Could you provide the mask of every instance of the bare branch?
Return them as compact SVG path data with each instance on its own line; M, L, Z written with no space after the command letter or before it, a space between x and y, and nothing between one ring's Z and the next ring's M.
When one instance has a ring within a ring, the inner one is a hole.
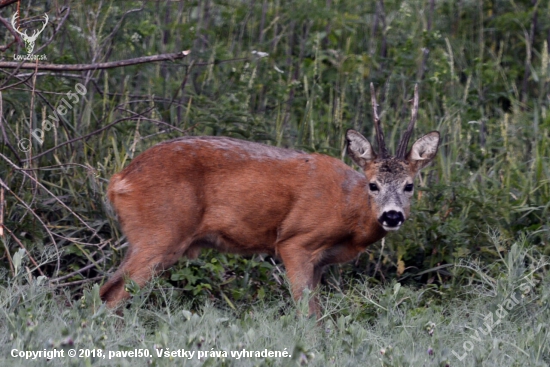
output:
M104 241L93 228L61 200L48 189L47 189L45 185L10 160L0 152L0 157L15 169L27 177L51 196L54 200L58 202L76 218L81 223L92 232L92 238L97 237L100 241ZM6 191L10 193L39 221L47 232L52 242L56 249L57 255L57 267L55 273L56 277L60 267L60 255L57 243L53 237L53 234L37 213L25 202L20 198L0 179L0 185L4 187Z
M68 18L70 13L70 9L71 8L67 7L62 9L62 10L65 14L55 29L52 35L46 42L42 42L41 46L33 53L38 54L39 54L41 50L42 50L50 44L61 29Z
M29 81L35 74L36 73L31 73L30 75L29 73L26 79L23 79L15 83L4 87L5 86L1 86L0 88L0 91L10 89L20 84L23 84Z
M2 8L17 2L18 1L20 0L0 0L0 8Z
M140 8L131 9L125 12L115 26L110 34L106 37L105 38L103 42L104 44L113 38L114 36L118 31L122 25L127 15L128 15L135 12L139 12L143 10L144 8L145 2L143 2Z
M0 62L0 68L10 68L31 69L46 70L59 72L60 71L83 71L92 70L107 69L127 66L152 62L181 59L186 57L190 53L190 49L179 53L163 54L136 58L111 62L88 64L38 64L38 68L35 63L3 62Z
M137 117L125 117L117 120L101 128L83 136L78 137L67 141L60 144L41 153L26 159L23 159L23 162L32 161L32 160L42 156L61 147L89 137L97 134L121 122L131 120ZM149 108L146 112L150 111L153 108Z
M74 281L69 282L60 284L56 284L56 287L60 288L63 287L78 285L80 284L92 282L104 278L103 274L102 276L97 276L93 278L88 278L80 280Z
M0 23L2 23L14 37L14 41L13 41L9 44L5 46L0 46L0 51L4 52L5 51L10 48L12 44L16 43L22 43L22 41L15 29L11 27L10 23L5 19L1 17L0 18Z
M14 192L0 179L0 186L4 188L6 192L11 193L14 198L18 201L40 222L50 238L52 243L55 247L57 255L58 263L56 270L56 275L59 270L60 264L60 255L58 245L54 238L52 233L44 222L39 215L35 213L29 205ZM17 169L19 167L17 166L3 155L0 152L0 157L4 158L10 164ZM22 172L31 179L35 179L31 176L29 176L26 172ZM8 231L8 228L4 225L1 226ZM40 186L44 187L41 183ZM49 190L47 190L50 194ZM77 216L79 219L81 218Z
M3 227L4 219L3 221L4 215L4 188L2 187L0 187L0 237L3 237L4 233L3 232Z
M10 143L8 137L8 136L4 127L3 102L1 89L0 92L0 130L2 134L3 139L3 143L10 149L20 165L22 164L22 162L17 151Z
M401 139L398 146L396 154L396 158L404 159L407 152L408 143L413 132L415 123L417 119L419 104L418 87L418 83L415 86L414 94L413 107L411 113L411 119L408 126Z
M38 272L43 276L45 276L45 275L40 268L40 267L32 256L31 254L24 245L15 235L10 229L5 226L0 224L8 233L11 237L26 253L30 260L35 266ZM2 188L2 197L3 195L3 186Z
M373 83L370 84L371 94L371 101L373 109L374 124L376 131L376 136L378 147L378 153L381 158L386 158L388 155L387 149L385 143L383 132L380 125L380 120L379 116L377 112L377 102L374 88Z
M131 119L140 119L152 122L161 125L165 125L169 127L170 129L175 130L185 135L188 131L183 130L178 128L177 127L170 124L161 120L152 119L145 116L143 115L148 112L149 112L153 109L151 108L150 108L146 111L143 113L137 113L133 111L125 109L121 107L120 110L126 112L131 113L134 117Z
M61 281L82 273L87 270L97 266L100 263L106 260L105 256L98 260L81 268L69 273L59 277L50 280L50 286L54 282L58 283ZM128 242L125 243L117 247L111 246L118 251L128 247ZM110 242L106 242L100 246L99 250L104 249L102 248ZM89 255L92 257L97 254L98 251L95 251ZM99 268L98 266L98 270L102 270Z

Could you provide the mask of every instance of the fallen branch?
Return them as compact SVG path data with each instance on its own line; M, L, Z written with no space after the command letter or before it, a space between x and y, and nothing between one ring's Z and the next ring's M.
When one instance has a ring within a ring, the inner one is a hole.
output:
M82 71L106 69L121 67L152 62L181 59L187 56L190 52L190 50L186 50L178 53L164 54L150 56L140 57L132 59L109 62L102 63L88 64L38 64L38 66L34 63L6 62L0 62L0 68L38 69L38 70L61 71Z

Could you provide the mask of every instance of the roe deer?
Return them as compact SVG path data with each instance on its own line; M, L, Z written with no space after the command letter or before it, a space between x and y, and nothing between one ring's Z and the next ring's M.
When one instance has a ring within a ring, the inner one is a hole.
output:
M130 296L123 285L126 276L142 286L159 270L168 268L184 255L192 259L199 255L201 248L214 248L221 251L243 254L265 253L280 258L285 265L294 299L300 298L305 288L315 289L326 265L350 261L372 244L385 236L387 231L398 230L408 216L415 175L433 159L438 149L439 133L434 131L418 139L407 154L407 146L413 130L418 110L418 90L416 85L411 120L399 143L395 158L388 155L378 115L374 88L371 83L371 97L379 152L359 133L353 130L346 131L347 153L364 173L360 173L339 160L322 154L312 154L224 137L184 137L160 143L136 157L127 168L112 177L108 189L108 196L117 213L122 228L130 244L121 266L99 291L108 307L113 307ZM310 313L319 316L318 301L313 297L309 302Z

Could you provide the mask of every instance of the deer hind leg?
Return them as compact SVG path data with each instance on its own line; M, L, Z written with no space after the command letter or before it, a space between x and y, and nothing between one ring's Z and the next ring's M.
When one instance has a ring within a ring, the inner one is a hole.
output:
M157 267L155 263L150 261L151 259L146 259L139 256L130 247L122 263L117 271L113 275L100 289L100 298L107 303L107 307L112 308L120 304L123 300L128 299L130 295L125 289L125 277L134 280L140 287L147 283L155 273Z
M130 248L127 253L119 268L107 282L100 288L100 298L107 303L107 307L112 308L120 304L123 300L128 299L130 295L125 289L125 279L130 279L137 283L138 287L143 287L152 277L160 271L168 268L178 261L189 245L190 240L182 243L176 248L172 247L163 251L161 246L149 246L150 249L154 249L154 251L144 251L138 248Z
M316 292L309 302L309 311L310 315L314 314L318 319L321 315L319 301L317 293ZM317 290L320 281L323 273L324 267L320 266L315 266L313 272L313 278L310 286L311 286L312 290Z
M314 264L312 254L297 244L299 242L293 242L295 243L279 247L279 253L286 269L288 278L290 283L293 297L297 301L302 297L303 292L306 288L312 291L315 291L321 278L323 267ZM309 308L309 315L320 316L320 310L317 296L315 293L310 299L308 304Z
M166 269L175 263L184 254L191 244L195 228L198 226L200 219L196 214L197 205L192 192L184 189L178 192L178 201L169 196L163 198L158 197L153 200L148 200L147 185L132 185L114 175L109 191L109 197L115 208L123 231L126 235L130 246L121 265L111 278L100 288L100 296L111 309L130 296L124 288L125 277L135 281L140 287L144 285L160 270ZM145 199L141 201L134 200L137 196ZM170 215L171 211L179 215Z

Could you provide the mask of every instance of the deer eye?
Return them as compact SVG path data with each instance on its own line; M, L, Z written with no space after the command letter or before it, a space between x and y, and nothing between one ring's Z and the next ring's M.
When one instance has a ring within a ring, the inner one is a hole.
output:
M412 192L414 187L414 185L412 184L409 184L405 185L404 191L408 192Z
M377 191L379 190L378 186L374 183L370 183L369 185L369 189L372 191Z

